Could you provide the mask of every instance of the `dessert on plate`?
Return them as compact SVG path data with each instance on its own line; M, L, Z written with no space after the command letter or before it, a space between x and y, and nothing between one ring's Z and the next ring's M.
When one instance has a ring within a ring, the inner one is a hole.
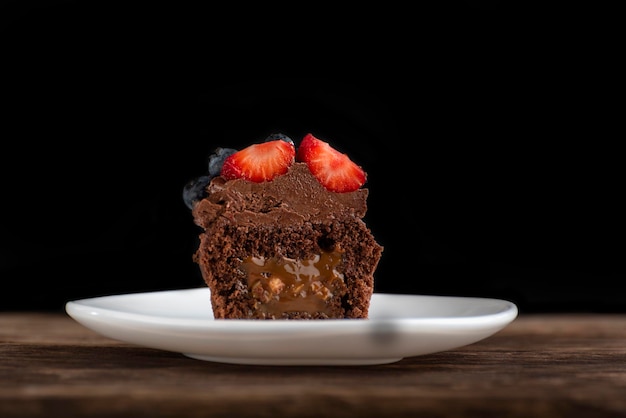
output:
M215 319L330 319L367 318L374 285L374 275L383 251L363 219L367 209L368 188L363 187L367 179L366 172L346 155L333 148L329 143L309 133L296 145L290 137L278 132L243 149L219 148L210 156L207 173L189 182L183 189L183 200L192 212L194 223L201 228L198 247L193 256L210 291L212 311Z

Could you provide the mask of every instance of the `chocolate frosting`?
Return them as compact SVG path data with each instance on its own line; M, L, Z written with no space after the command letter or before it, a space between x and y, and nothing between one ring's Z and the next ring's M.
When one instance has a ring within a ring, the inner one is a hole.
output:
M293 224L295 222L322 221L340 216L350 216L363 219L367 209L368 189L364 188L351 192L339 193L326 190L312 174L305 163L297 162L290 167L287 173L267 182L257 183L242 179L231 180L227 181L219 176L213 178L207 187L208 196L195 204L192 211L195 223L206 230L212 223L220 221L254 225L264 224L279 225Z

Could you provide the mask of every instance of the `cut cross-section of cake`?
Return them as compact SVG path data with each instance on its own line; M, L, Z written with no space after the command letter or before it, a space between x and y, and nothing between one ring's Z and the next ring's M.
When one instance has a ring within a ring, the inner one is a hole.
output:
M362 168L324 141L309 133L303 138L297 150L293 141L284 134L273 134L265 140L238 151L219 147L210 160L210 172L186 185L182 195L200 229L198 249L193 256L210 291L213 314L216 319L318 319L367 318L374 287L374 275L383 251L363 219L367 210L368 189L363 187L367 177Z

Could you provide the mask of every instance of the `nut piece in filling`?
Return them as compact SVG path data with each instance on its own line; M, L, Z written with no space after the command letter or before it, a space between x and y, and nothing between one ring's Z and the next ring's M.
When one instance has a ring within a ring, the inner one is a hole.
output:
M274 319L279 318L286 312L297 312L310 315L316 313L327 315L332 314L332 297L336 301L340 300L348 291L342 274L336 268L341 262L342 253L336 249L331 252L323 252L304 260L297 260L284 257L279 259L275 258L266 259L262 257L248 257L242 263L242 269L247 273L248 287L255 301L254 308L257 317Z

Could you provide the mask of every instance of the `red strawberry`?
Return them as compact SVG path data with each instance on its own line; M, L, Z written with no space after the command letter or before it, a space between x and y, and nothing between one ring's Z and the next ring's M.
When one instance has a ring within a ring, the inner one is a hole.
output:
M258 183L271 180L277 176L286 173L295 160L295 149L294 145L282 140L281 139L251 145L227 157L224 162L221 172L221 176L228 180L241 178Z
M328 144L309 133L302 140L298 148L296 159L306 163L312 173L324 187L328 190L341 193L354 191L360 188L366 181L366 174L364 170L350 159L347 155L340 152Z

